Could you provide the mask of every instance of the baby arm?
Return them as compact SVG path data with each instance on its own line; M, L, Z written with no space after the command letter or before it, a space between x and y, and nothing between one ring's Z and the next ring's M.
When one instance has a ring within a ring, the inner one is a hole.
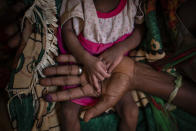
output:
M102 80L101 81L105 78L111 76L106 72L107 70L106 65L100 60L96 57L93 56L86 51L85 50L81 45L78 39L77 38L76 34L74 32L72 23L72 19L68 21L63 25L62 34L63 42L64 42L67 48L78 61L83 65L86 70L84 71L86 71L88 75L86 76L89 76L88 79L91 85L94 85L98 92L100 92L99 83L98 85L98 80Z
M108 72L111 73L114 68L119 64L123 57L127 52L136 48L140 43L141 42L144 31L144 25L142 24L140 25L136 25L132 35L125 40L111 47L111 48L107 50L99 56L100 60L104 62L106 64Z

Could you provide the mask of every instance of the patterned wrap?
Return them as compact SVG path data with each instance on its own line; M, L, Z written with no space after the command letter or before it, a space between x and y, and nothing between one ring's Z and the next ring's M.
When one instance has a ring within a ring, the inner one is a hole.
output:
M25 131L33 130L34 131L58 131L60 130L56 112L58 112L58 104L45 102L42 98L43 93L56 90L55 87L49 89L48 87L43 87L38 84L38 77L33 76L40 76L42 69L50 65L55 64L53 60L51 59L55 54L56 47L54 35L49 33L54 33L57 28L56 24L56 10L60 15L61 0L25 0L25 3L31 6L25 15L32 23L37 28L31 35L27 42L26 46L22 52L17 68L12 72L9 84L7 89L10 96L10 100L8 104L10 116L13 127L14 130ZM140 47L129 56L138 61L147 62L155 61L164 57L165 53L164 54L157 18L156 0L145 0L144 5L145 22L148 32ZM164 101L158 98L152 98L149 105L145 96L142 92L134 92L133 94L134 98L138 105L142 106L139 117L138 122L137 130L140 131L148 130L153 131L160 131L172 130L171 125L172 123L167 122L166 112L162 112L160 104L164 105ZM118 116L114 114L104 114L93 119L87 123L81 121L81 131L97 131L108 130L117 131L119 120ZM179 129L184 131L191 130L196 130L195 128L196 118L180 110L176 110L172 113L173 119L177 119ZM48 52L51 57L47 57L43 63L44 56L48 56ZM56 7L54 6L56 1ZM48 14L45 12L51 12ZM46 19L48 18L54 18L52 19ZM176 126L175 122L174 126Z

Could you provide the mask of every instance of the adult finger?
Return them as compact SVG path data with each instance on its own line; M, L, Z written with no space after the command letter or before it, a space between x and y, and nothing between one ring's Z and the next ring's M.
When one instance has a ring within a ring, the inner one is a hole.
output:
M79 98L87 96L96 97L97 97L97 95L93 88L88 84L82 87L78 87L64 90L65 91L61 91L47 94L44 98L46 101L52 102L56 102L70 100Z
M76 57L72 57L74 56L67 54L63 54L65 55L60 55L56 58L57 62L61 63L65 63L70 62L77 63L76 59L74 58Z
M130 81L130 77L125 74L121 73L114 73L108 80L103 83L102 88L102 96L99 103L90 109L85 113L84 118L85 121L89 121L92 118L99 115L105 111L106 110L114 106L120 99L128 90L129 85Z
M40 84L44 86L61 86L76 85L81 84L81 81L79 76L61 76L57 77L45 78L40 80Z
M61 75L79 75L80 72L79 71L80 67L76 65L62 65L60 66L54 66L46 68L43 72L46 76Z
M84 119L84 121L88 122L89 120L101 114L108 109L114 106L117 102L113 100L113 98L109 96L106 96L102 97L98 103L91 108L85 112Z

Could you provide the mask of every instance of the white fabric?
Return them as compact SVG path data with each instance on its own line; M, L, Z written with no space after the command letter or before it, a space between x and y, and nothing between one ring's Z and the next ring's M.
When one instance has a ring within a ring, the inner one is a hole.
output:
M105 44L110 43L115 41L120 37L126 34L131 33L134 29L134 24L136 16L137 11L137 7L138 7L140 3L136 0L127 0L127 3L122 11L115 16L108 18L98 18L97 15L95 6L93 0L63 0L63 3L61 9L61 25L62 25L71 18L73 18L73 24L76 35L78 35L82 32L84 37L88 40L97 43L101 43Z

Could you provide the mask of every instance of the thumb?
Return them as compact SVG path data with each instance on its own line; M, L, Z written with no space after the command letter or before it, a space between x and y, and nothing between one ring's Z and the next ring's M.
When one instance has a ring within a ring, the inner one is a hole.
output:
M116 102L115 103L114 99L111 98L113 97L107 96L103 96L99 102L95 105L85 112L84 117L84 121L87 122L91 119L103 113L104 112L108 109L114 106Z

